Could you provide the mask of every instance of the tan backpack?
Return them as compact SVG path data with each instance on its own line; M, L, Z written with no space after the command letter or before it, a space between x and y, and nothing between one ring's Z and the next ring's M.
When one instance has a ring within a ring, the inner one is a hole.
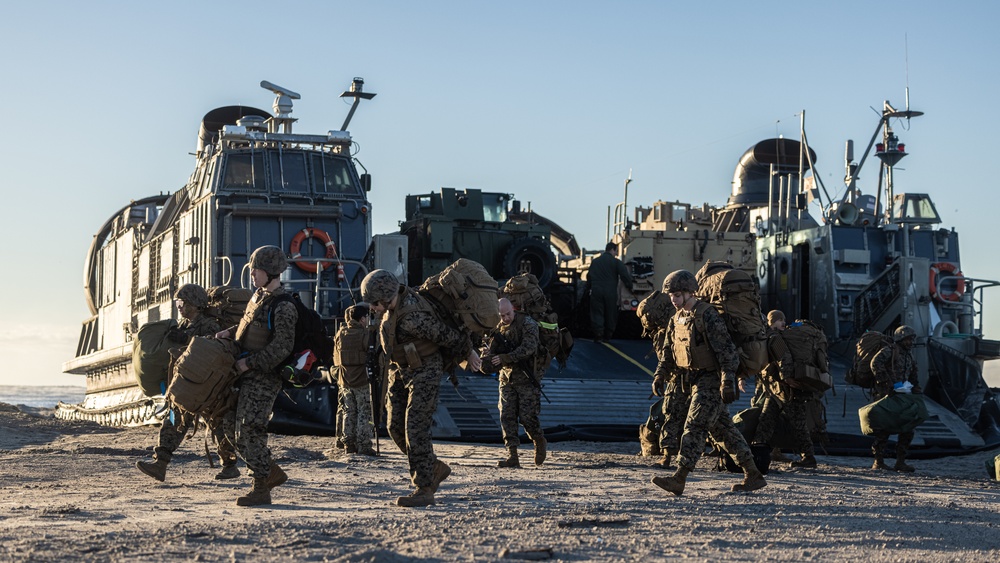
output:
M564 368L573 346L573 339L568 329L564 327L560 327L558 315L552 308L540 285L536 276L529 273L523 273L508 279L499 295L510 300L515 309L531 316L539 324L540 356L549 356L542 362L546 365L554 358Z
M793 358L793 380L788 383L798 388L822 392L832 387L832 379L826 371L828 367L826 363L828 342L825 334L819 325L809 320L800 319L791 323L781 334L785 344Z
M239 377L234 366L236 345L233 341L202 337L194 337L174 363L172 378L165 395L167 399L175 408L208 418L216 417L231 409L237 396L233 393L233 385Z
M426 279L417 291L430 300L444 321L450 320L457 326L463 326L473 333L482 336L495 328L500 322L498 303L498 284L481 264L469 259L461 258L437 274Z
M638 306L636 312L643 327L643 336L646 337L652 336L658 330L662 328L666 328L670 319L675 314L676 310L672 304L669 295L655 289L641 301Z
M875 355L886 346L892 345L892 338L876 331L868 331L863 334L856 343L854 359L852 366L846 374L845 379L846 383L869 389L873 387L875 381L874 374L871 369L871 362Z
M761 313L759 289L755 280L750 275L726 262L709 260L701 267L695 276L699 286L697 297L712 304L720 314L734 343L738 349L740 357L739 375L745 377L757 374L767 364L767 351L763 317Z
M224 286L213 286L208 289L209 303L204 313L218 320L224 329L238 325L250 300L253 298L254 290Z

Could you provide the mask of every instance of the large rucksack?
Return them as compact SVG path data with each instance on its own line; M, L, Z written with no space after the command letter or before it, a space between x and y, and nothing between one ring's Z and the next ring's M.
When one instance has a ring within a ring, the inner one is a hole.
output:
M170 336L179 329L177 323L173 318L146 323L138 330L132 356L132 365L136 380L143 393L149 397L160 395L163 391L163 386L168 382L170 357L168 351L172 347L181 345Z
M874 374L871 369L871 362L875 355L886 346L893 344L891 338L877 331L868 331L863 334L856 343L854 359L851 367L847 372L845 378L846 383L868 389L873 388L875 381Z
M747 376L757 374L767 364L767 351L763 316L761 312L759 289L753 277L725 262L707 261L699 270L695 276L698 283L697 297L712 304L720 314L734 343L739 350L740 360L740 375Z
M209 301L204 313L218 320L224 329L238 325L243 316L247 305L253 296L255 290L225 286L212 286L207 291Z
M237 399L232 387L239 376L234 366L237 347L232 340L201 337L193 337L188 345L174 362L171 381L165 393L167 400L177 409L208 418L214 418L230 410Z
M568 358L573 346L573 339L567 328L558 326L558 314L553 310L540 285L535 274L523 273L509 279L500 292L501 296L510 300L515 309L519 310L532 317L539 326L539 356L547 356L547 360L543 362L546 366L554 357L561 367L565 367Z
M820 326L812 321L801 319L793 322L780 334L793 359L793 372L792 379L787 382L792 387L822 392L832 387L832 379L827 371L827 351L828 343L825 334Z
M654 290L641 301L638 306L636 312L643 327L643 336L648 337L654 335L658 329L666 328L670 319L675 314L676 310L670 300L669 295L658 290Z
M456 327L463 326L476 335L483 336L496 327L500 321L498 302L498 284L481 264L470 259L460 258L441 272L426 279L417 291L430 301L442 319Z

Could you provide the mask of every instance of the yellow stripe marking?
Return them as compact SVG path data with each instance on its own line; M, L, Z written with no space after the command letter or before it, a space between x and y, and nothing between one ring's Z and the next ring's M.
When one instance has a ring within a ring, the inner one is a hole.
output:
M602 344L636 366L644 372L653 378L654 373L637 361L612 345L608 342L602 342Z

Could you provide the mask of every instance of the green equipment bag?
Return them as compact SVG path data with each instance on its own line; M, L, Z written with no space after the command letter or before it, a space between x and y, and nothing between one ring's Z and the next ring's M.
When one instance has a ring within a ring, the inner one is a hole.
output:
M878 352L885 347L892 344L891 338L879 332L873 331L868 331L861 336L855 346L855 353L852 365L848 370L845 376L846 383L868 389L874 386L874 375L871 369L871 361Z
M233 385L239 377L234 366L235 360L236 345L233 341L202 337L194 337L174 363L172 378L165 395L167 399L175 408L197 415L212 418L220 415L231 409L235 402L236 395L233 391Z
M911 431L927 419L928 413L923 395L919 394L899 393L894 393L874 402L859 408L859 418L863 434L870 435L880 432L891 434L905 433Z
M474 334L483 336L495 328L500 322L498 303L498 284L481 264L469 259L461 258L437 274L426 279L417 291L422 295L430 298L443 320L452 319L457 326L463 326Z
M172 318L159 321L149 322L142 326L137 333L132 356L132 365L136 380L143 393L148 397L159 396L163 391L163 387L168 381L170 358L168 350L182 344L169 338L178 328L177 322Z

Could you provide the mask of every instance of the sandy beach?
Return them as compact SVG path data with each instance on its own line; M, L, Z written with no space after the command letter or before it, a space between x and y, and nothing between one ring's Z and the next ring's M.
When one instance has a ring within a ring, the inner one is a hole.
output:
M59 421L43 410L27 412L0 403L0 559L7 561L417 561L487 561L498 560L629 561L671 559L754 561L1000 561L1000 483L988 480L983 463L998 451L914 462L916 474L871 471L869 458L821 456L818 470L772 470L767 488L750 494L728 492L740 476L713 471L714 459L703 459L682 497L671 496L648 482L660 472L651 459L638 457L639 443L558 442L550 444L550 459L544 466L497 470L495 463L504 450L498 445L436 442L437 454L454 468L438 492L436 506L414 509L395 507L395 498L411 491L404 457L383 438L380 458L346 455L335 449L330 438L273 435L271 449L291 478L272 492L274 504L264 508L239 508L234 501L250 487L246 475L230 482L213 479L218 469L209 467L202 433L181 445L162 484L138 472L133 463L149 457L156 438L156 428L114 429L88 423Z

